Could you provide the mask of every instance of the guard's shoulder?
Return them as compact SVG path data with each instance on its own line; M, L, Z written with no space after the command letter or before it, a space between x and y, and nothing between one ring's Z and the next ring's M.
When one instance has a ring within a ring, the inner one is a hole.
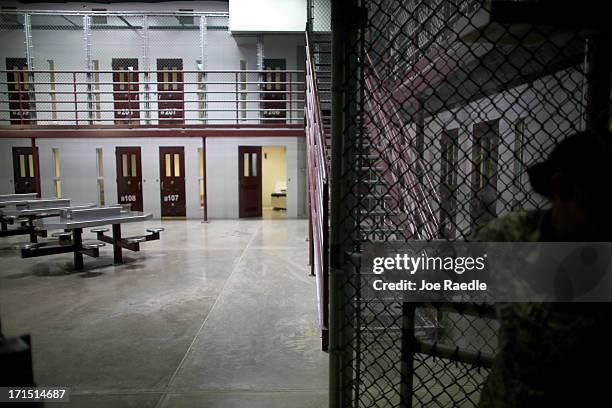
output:
M493 220L475 231L472 235L471 241L508 242L521 242L534 241L534 238L539 235L540 224L545 212L542 210L530 210L532 211L521 210Z

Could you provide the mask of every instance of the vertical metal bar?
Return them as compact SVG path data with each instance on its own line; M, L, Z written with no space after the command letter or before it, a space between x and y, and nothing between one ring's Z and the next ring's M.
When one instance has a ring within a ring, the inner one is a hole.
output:
M114 263L119 264L123 263L122 252L122 248L120 244L121 240L121 224L112 224L113 244L113 249Z
M344 334L345 324L345 302L344 289L347 283L347 273L344 261L344 233L341 222L344 218L343 191L343 153L344 143L343 130L344 122L343 111L345 94L342 89L344 84L344 51L347 27L344 16L344 5L335 0L332 4L332 128L331 135L332 139L330 192L331 196L330 217L330 247L329 256L330 268L329 273L330 297L329 301L330 317L329 322L330 382L329 391L330 395L329 402L329 408L341 408L350 404L350 400L345 402L344 374L349 371L352 363L346 359L349 352L346 347L346 342Z
M236 124L240 123L239 122L239 99L238 84L238 80L239 76L237 71L235 74L235 97L236 117Z
M292 122L292 111L293 113L292 104L292 88L291 84L292 80L292 73L288 73L288 88L289 94L288 92L289 98L289 112L288 110L289 115L289 119L288 123L291 124Z
M94 106L93 83L92 67L91 38L91 15L83 15L83 30L84 40L85 60L87 88L88 114L88 118L89 124L93 124L94 116Z
M309 182L307 194L308 196L307 202L308 204L308 238L309 246L308 244L309 254L309 259L308 264L310 267L310 276L315 276L315 266L314 253L315 249L314 248L313 225L313 220L311 207L314 205L311 201L312 195L310 190L314 187ZM310 163L310 156L307 159L309 166L314 165ZM310 174L310 170L308 173Z
M323 293L323 320L324 326L322 334L322 350L326 352L329 348L329 306L330 302L329 289L329 257L328 255L330 250L329 243L329 185L327 181L323 185L323 193L322 240L323 241L322 246L323 255L322 259L323 263L322 265L323 283L324 288Z
M145 123L150 125L151 121L151 112L150 108L151 104L150 99L150 78L149 43L149 28L148 15L143 15L143 24L142 37L143 41L142 46L142 68L144 72L144 93Z
M257 69L259 72L259 86L260 92L264 88L262 84L264 80L263 66L264 58L264 39L263 34L257 34ZM261 124L262 113L261 102L258 102L258 109L260 121ZM260 94L259 101L265 99L265 94Z
M203 84L199 86L203 92L200 98L204 100L204 109L202 121L203 124L206 123L206 119L208 115L207 104L208 104L205 91L206 91L206 82L207 56L206 52L207 48L207 21L206 16L202 15L200 18L200 56L202 76L202 80Z
M22 74L21 71L14 71L14 80L16 75L18 79L14 82L17 82L19 86L18 94L19 106L19 120L21 125L23 125L23 114L22 92L22 88L23 88L25 84L22 84L21 78Z
M206 137L202 137L202 143L203 177L203 187L204 193L203 212L204 222L208 222L207 203L207 182L206 159Z
M586 92L587 100L586 113L586 129L603 134L608 130L610 119L610 94L612 63L608 57L608 53L611 41L611 36L607 33L592 34L587 40L585 52L586 56L585 62L586 68L587 89Z
M127 86L128 106L128 117L126 121L126 123L131 124L132 120L131 96L131 84L129 72L127 72Z
M74 266L75 270L83 270L84 266L83 261L83 255L80 251L82 250L82 228L75 228L72 230L73 234L74 260Z
M34 77L33 72L35 68L34 66L33 51L33 44L31 28L31 15L27 13L24 16L25 51L28 76L27 86L28 104L28 113L29 122L32 123L36 117L36 112L34 103L35 99L34 86ZM23 111L21 117L23 122ZM20 103L20 110L21 108L21 101Z
M41 196L41 186L40 173L38 151L36 143L36 138L32 137L31 140L32 154L34 163L35 181L36 193L38 198L42 197Z
M38 242L37 235L35 231L34 221L33 216L28 216L27 226L28 232L29 230L30 242L32 243L36 243Z
M312 28L313 22L313 8L314 8L313 4L313 0L307 0L307 20L306 31L310 34L312 33L313 27Z
M76 125L80 124L79 123L78 116L78 110L77 93L76 76L76 72L73 72L73 86L74 106L74 110Z
M412 408L413 387L414 367L415 334L414 332L415 326L415 318L416 308L414 303L404 302L402 305L402 329L401 352L401 365L400 370L401 374L400 393L400 408Z

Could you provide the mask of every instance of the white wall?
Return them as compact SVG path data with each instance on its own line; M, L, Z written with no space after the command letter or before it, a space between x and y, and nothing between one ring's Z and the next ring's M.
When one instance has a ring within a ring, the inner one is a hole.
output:
M26 139L0 139L0 194L10 194L14 193L14 174L12 152L12 147L31 146L30 140Z
M302 159L298 159L298 137L267 137L245 138L222 137L218 138L207 138L207 189L209 206L208 211L209 218L238 218L239 210L238 203L238 146L287 146L286 156L287 160L287 217L292 218L305 216L305 204L300 192L305 189L305 180L298 176L298 164Z
M306 0L229 0L230 22L230 30L233 32L302 32L305 30L307 6Z
M198 150L202 145L201 138L155 138L45 139L37 138L41 179L41 192L44 197L54 197L55 193L53 181L54 171L52 148L59 148L63 197L82 203L98 203L96 155L96 148L103 148L105 195L106 204L117 203L115 147L120 146L140 146L143 178L143 203L144 211L153 213L155 219L161 216L159 173L159 146L183 146L185 150L185 169L187 217L197 219L203 217L199 199L199 163ZM269 137L243 138L209 137L206 146L206 158L208 214L211 219L228 218L238 218L238 146L287 146L288 218L305 217L305 177L298 169L298 163L304 163L303 151L297 148L301 139L294 137ZM12 146L30 146L30 141L26 139L0 139L0 171L0 194L14 193L12 159Z

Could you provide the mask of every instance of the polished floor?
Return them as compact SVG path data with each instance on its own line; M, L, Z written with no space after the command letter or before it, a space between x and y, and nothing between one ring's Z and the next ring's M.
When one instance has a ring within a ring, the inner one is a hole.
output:
M164 226L161 240L143 243L141 252L123 252L129 262L119 266L112 266L112 248L104 247L100 259L85 258L86 273L70 272L71 254L22 260L12 246L24 238L3 238L0 242L0 314L5 335L32 334L35 380L42 386L69 386L72 407L204 407L293 408L326 406L328 357L320 349L317 325L315 282L307 273L307 220L220 220L204 224L197 221L153 221L125 226L123 236L142 233L147 226Z

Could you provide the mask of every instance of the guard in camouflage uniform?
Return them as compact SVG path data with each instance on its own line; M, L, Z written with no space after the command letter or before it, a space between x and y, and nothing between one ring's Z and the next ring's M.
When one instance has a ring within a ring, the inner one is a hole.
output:
M500 323L499 340L499 351L481 395L479 408L534 407L600 407L612 405L609 389L611 385L612 355L609 345L612 340L612 306L608 303L506 303L496 305ZM564 140L556 147L547 160L528 169L533 190L551 200L551 208L547 210L521 211L492 221L472 235L475 241L498 242L574 241L579 242L612 241L612 151L610 145L612 135L598 136L584 132Z

